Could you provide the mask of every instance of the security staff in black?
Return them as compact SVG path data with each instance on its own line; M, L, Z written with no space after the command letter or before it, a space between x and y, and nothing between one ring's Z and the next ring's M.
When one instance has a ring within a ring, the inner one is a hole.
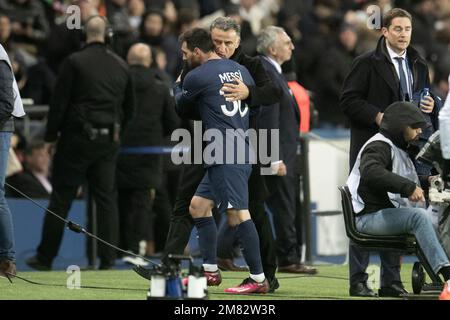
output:
M98 224L98 237L117 245L118 231L118 219L115 183L115 168L119 145L120 132L131 117L134 109L134 97L131 77L127 64L119 57L107 49L105 42L106 19L99 16L89 18L85 25L87 45L80 51L69 56L62 65L50 107L45 138L50 147L57 141L56 151L54 155L52 176L53 190L48 209L65 218L80 186L87 180L90 191L96 203ZM43 229L42 238L37 250L37 255L27 260L27 264L34 269L47 270L51 268L52 263L58 252L64 230L64 224L52 215L46 215ZM100 261L100 269L108 269L113 266L115 258L114 250L100 243L98 249Z

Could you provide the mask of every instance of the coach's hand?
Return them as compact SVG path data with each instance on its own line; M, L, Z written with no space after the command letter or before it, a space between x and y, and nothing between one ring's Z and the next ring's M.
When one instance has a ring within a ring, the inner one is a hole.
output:
M277 174L279 176L286 176L287 172L287 168L285 164L282 162L281 164L280 162L279 168Z
M236 77L235 78L235 82L236 80L237 84L229 83L225 83L221 89L224 93L224 95L227 101L231 101L246 100L249 96L249 91L248 87L244 84L242 80Z

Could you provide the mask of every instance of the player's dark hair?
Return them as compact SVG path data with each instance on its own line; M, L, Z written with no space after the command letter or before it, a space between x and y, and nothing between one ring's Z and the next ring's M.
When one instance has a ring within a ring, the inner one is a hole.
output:
M214 51L214 46L210 34L207 30L199 28L193 28L183 33L180 37L180 42L186 42L187 48L192 52L195 48L199 48L203 53Z

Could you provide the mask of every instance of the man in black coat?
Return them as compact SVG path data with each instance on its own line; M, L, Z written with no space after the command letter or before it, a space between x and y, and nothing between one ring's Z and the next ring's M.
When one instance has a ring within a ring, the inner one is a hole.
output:
M260 129L279 130L279 141L277 141L279 149L279 158L270 163L272 174L266 177L267 185L269 189L270 195L266 202L273 214L276 236L276 244L279 272L315 274L317 270L301 264L301 245L298 241L295 221L297 212L296 207L295 193L298 189L299 177L296 168L296 158L298 144L300 115L298 106L282 73L281 65L291 58L294 47L290 38L281 27L269 26L262 31L258 38L257 45L257 51L262 55L260 58L267 73L274 83L282 92L280 101L275 104L262 106L258 123ZM269 142L268 150L274 151ZM267 141L272 141L269 137Z
M152 209L152 205L155 195L155 190L160 187L162 180L162 155L156 150L146 154L144 150L137 154L129 154L126 149L153 146L162 146L165 137L178 127L178 118L175 112L173 98L170 93L170 89L161 81L157 79L154 70L150 68L152 61L151 49L147 44L137 43L130 48L127 58L135 86L136 102L136 112L123 136L122 143L122 152L119 156L117 164L117 175L119 210L121 221L121 235L124 249L139 254L139 242L146 237L148 229L154 230Z
M80 186L87 180L90 192L96 204L98 220L98 237L117 246L118 230L118 220L115 178L115 171L120 139L120 131L124 129L132 115L134 107L134 94L131 76L127 65L122 59L106 48L105 43L106 20L99 16L93 16L86 23L87 45L80 51L69 56L62 65L55 89L49 112L45 138L50 149L57 140L58 142L53 161L52 181L53 189L48 209L65 218ZM41 242L37 250L37 255L27 260L28 266L40 270L49 270L58 252L64 230L64 224L52 215L46 215L44 223ZM98 249L100 261L100 269L109 269L115 264L115 251L110 247L100 243Z
M418 92L429 85L428 69L425 60L419 56L418 52L409 46L412 30L411 17L409 13L401 9L394 8L384 15L382 33L376 49L360 56L355 59L350 72L345 80L339 105L350 120L351 133L350 152L350 167L353 167L359 151L368 139L378 132L384 110L392 103L398 101L414 101L418 105ZM373 291L368 288L366 283L368 276L365 271L369 262L369 253L362 250L351 243L349 250L350 259L349 263L350 273L350 296L374 296ZM389 296L398 296L405 292L400 279L400 255L387 252L380 252L382 265L381 276L381 286L385 288L382 295ZM430 96L420 102L421 111L427 117L436 117L437 111L434 107L434 101Z
M245 100L249 95L250 108L258 107L263 104L269 104L276 103L280 96L280 92L267 75L259 59L250 57L244 54L239 47L239 25L231 19L225 18L229 27L221 27L217 24L212 30L217 29L227 32L231 38L222 43L226 48L226 52L221 52L213 38L217 53L223 57L232 59L246 67L257 85L247 87L241 83L232 88L227 89L229 93L226 97L233 97L238 100ZM192 219L189 213L189 204L205 172L202 165L196 164L187 166L181 172L179 190L172 214L170 227L165 248L163 254L163 261L167 262L168 253L181 254L188 242L193 225ZM270 224L265 214L262 200L266 197L264 183L252 174L249 181L249 208L260 238L260 247L264 273L269 281L271 292L279 287L275 277L276 265L275 256L273 248L273 236L270 228ZM255 128L256 118L251 116L250 120L251 128ZM252 207L257 206L257 212Z

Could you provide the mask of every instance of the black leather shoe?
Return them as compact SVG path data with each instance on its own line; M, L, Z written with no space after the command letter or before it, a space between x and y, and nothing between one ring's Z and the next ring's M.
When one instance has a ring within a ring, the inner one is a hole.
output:
M272 293L276 291L279 287L280 286L277 278L275 277L271 278L267 278L267 279L269 283L269 293Z
M350 286L349 293L350 296L361 297L377 297L376 293L368 287L366 282L360 282L355 285Z
M232 259L229 259L217 258L217 264L219 269L223 271L228 271L245 272L249 271L249 268L245 266L239 266L235 265Z
M304 274L308 274L312 275L317 273L317 269L312 267L309 267L303 264L290 264L292 265L280 266L279 266L277 271L280 273L289 273Z
M378 291L378 295L381 297L400 297L405 294L409 294L408 293L401 282L395 282L390 285L391 286L385 287L381 287Z
M34 256L29 258L25 261L28 266L36 270L41 271L49 271L51 270L51 266L47 264L46 264L39 260L38 256Z
M109 270L113 269L114 264L110 263L107 263L101 262L99 266L98 270Z

